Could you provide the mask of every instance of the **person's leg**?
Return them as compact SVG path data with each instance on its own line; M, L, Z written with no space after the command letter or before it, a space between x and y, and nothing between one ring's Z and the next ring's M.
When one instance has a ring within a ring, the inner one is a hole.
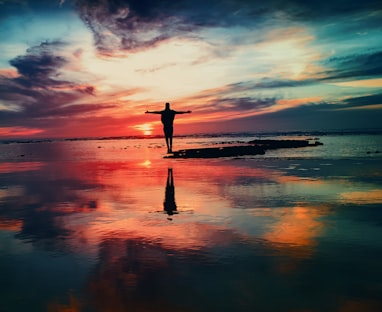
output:
M170 150L169 139L169 135L168 130L165 126L163 129L165 137L166 144L168 152L168 154Z
M168 154L170 152L170 148L169 139L166 135L165 141L166 139L166 143Z
M165 135L166 139L166 143L168 151L168 153L172 153L172 142L173 128L171 127L165 127L164 130Z
M172 153L172 148L173 132L173 127L170 127L168 135L169 135L169 147L170 145L169 149L169 152Z

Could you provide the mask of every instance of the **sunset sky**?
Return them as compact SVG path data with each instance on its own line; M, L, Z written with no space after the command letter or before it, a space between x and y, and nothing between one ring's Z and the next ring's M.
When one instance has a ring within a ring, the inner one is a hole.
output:
M192 110L192 114L177 116L175 134L231 132L259 132L301 130L381 129L382 111L382 2L378 0L362 1L270 0L266 1L248 0L61 0L1 0L0 6L0 138L34 138L120 136L151 134L162 133L159 116L143 114L147 110L162 110L165 102L170 102L174 110Z

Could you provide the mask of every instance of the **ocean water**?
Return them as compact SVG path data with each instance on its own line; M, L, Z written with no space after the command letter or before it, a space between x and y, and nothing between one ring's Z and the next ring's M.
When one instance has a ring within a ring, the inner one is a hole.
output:
M3 142L0 147L0 311L222 311L382 311L382 134L303 133L282 134L199 136L174 138L174 150L179 149L238 144L257 138L319 140L323 145L305 148L270 150L264 155L211 159L163 159L166 150L162 138L137 138Z

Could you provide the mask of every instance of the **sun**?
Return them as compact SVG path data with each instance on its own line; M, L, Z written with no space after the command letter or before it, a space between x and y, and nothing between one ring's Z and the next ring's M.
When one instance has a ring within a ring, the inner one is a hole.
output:
M146 136L152 135L153 131L154 128L153 128L152 124L148 123L143 123L145 124L141 124L133 126L132 126L133 128L140 131Z

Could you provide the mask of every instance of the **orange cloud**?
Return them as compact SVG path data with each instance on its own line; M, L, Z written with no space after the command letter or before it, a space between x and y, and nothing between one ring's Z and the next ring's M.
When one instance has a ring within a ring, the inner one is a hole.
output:
M32 136L45 131L41 129L32 128L20 127L0 127L0 136L7 137L27 137Z
M317 103L321 102L324 98L316 96L318 97L297 98L293 99L286 99L278 100L276 105L270 110L274 111L278 111L284 109L292 108L307 104L313 103Z
M0 68L0 76L2 76L8 78L15 78L19 76L19 75L16 69L10 68Z
M372 88L382 88L382 78L377 78L375 79L369 79L357 80L342 82L332 83L332 84L340 86L353 87Z

